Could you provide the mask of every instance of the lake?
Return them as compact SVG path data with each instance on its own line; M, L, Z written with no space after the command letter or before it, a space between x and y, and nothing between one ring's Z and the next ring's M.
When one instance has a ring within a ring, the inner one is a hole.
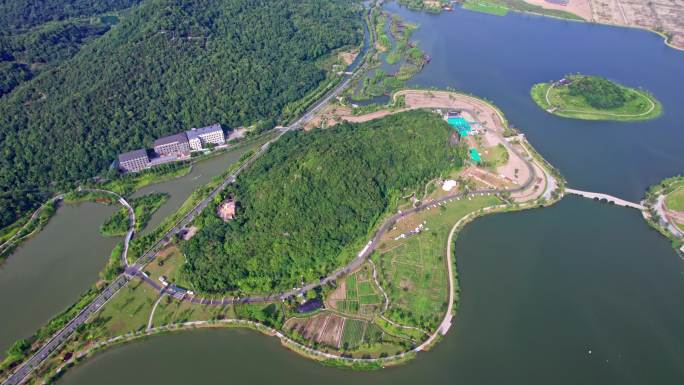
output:
M8 309L10 316L3 317L0 332L0 357L4 356L6 349L18 339L30 336L53 317L74 303L78 297L97 281L99 272L103 269L114 246L122 238L106 238L100 235L98 227L121 206L108 206L92 203L85 203L77 205L62 205L43 230L22 244L0 267L0 308ZM197 163L187 175L165 182L146 186L133 196L155 192L170 193L170 198L152 217L143 233L147 233L162 222L164 218L177 210L196 188L209 182L213 177L222 173L244 153L264 142L260 140L252 144L227 152Z
M649 228L637 211L570 197L550 208L485 217L466 227L458 239L456 248L461 288L459 311L449 335L432 350L403 367L369 373L354 372L321 366L281 348L277 340L241 330L210 330L166 335L106 351L67 373L61 384L221 384L323 383L328 384L543 384L682 384L684 373L684 265L665 239ZM683 107L684 53L666 47L658 35L644 31L578 23L513 13L501 18L462 10L436 15L413 12L390 3L387 8L422 26L413 36L433 59L410 83L422 87L451 87L493 100L543 155L567 177L570 187L612 194L637 201L649 185L684 170L684 111ZM650 90L663 104L665 114L655 121L632 123L590 122L558 118L538 108L528 94L533 83L557 79L572 71L605 76L626 85Z
M285 385L324 383L329 385L502 384L680 384L684 376L684 265L658 233L649 229L637 211L569 196L550 208L484 217L467 226L456 241L462 300L452 330L432 351L419 354L417 359L401 367L373 372L358 372L327 367L300 357L281 346L276 338L263 336L247 330L202 330L164 335L105 351L67 373L60 383L66 385L113 384L216 384Z

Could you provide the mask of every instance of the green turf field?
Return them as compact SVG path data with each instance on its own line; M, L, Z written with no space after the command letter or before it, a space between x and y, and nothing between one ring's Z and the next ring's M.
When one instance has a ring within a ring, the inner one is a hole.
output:
M462 8L477 12L479 12L499 16L504 16L509 13L509 8L505 6L485 1L479 0L466 0Z
M676 211L684 212L684 186L677 189L668 195L666 199L666 205L668 209Z

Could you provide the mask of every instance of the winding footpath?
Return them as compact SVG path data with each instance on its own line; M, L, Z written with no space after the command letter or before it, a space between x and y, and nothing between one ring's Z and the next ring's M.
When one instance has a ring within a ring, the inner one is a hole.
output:
M20 234L27 229L38 217L43 210L49 205L58 201L62 200L64 196L63 194L58 194L50 199L44 204L33 212L26 223L13 235L0 245L0 254L4 253L18 242L30 236L35 233L35 231L39 229L38 227L29 233L24 235Z
M649 98L645 98L651 105L649 109L643 113L637 114L618 114L606 112L598 111L585 111L579 110L563 109L560 107L554 107L550 100L549 96L551 91L555 86L556 84L554 83L549 86L545 95L546 102L549 107L553 112L554 113L557 111L563 112L580 113L594 115L605 116L609 116L621 118L637 118L648 115L656 108L656 104ZM643 97L643 95L636 91L632 91L638 94Z

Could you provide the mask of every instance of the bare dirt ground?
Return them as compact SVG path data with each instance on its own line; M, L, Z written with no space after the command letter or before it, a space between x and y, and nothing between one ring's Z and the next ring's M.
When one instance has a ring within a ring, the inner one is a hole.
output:
M550 9L556 9L565 10L581 17L588 21L599 23L644 28L668 35L670 46L680 49L684 49L684 0L570 0L567 6L549 3L545 0L524 0L528 3Z
M355 59L358 55L358 51L351 51L349 52L343 52L339 53L339 57L346 65L350 65Z
M668 217L675 222L682 224L684 224L684 212L682 212L666 209L665 211Z
M346 318L328 312L324 312L308 318L291 318L284 323L284 328L290 330L295 330L301 334L304 338L325 344L332 347L339 348L344 325Z
M239 128L230 132L229 137L228 135L227 141L236 140L243 138L246 135L247 131L245 128Z
M334 309L338 309L338 301L345 300L346 298L346 280L339 280L337 288L332 292L325 298L326 305Z
M350 108L333 104L328 104L319 114L309 121L306 125L305 130L309 130L316 127L328 127L333 126L339 122L342 116L351 116L352 112Z
M562 5L558 4L550 3L545 0L525 0L527 3L539 6L548 9L563 10L574 14L590 22L593 19L591 3L591 0L569 0L568 5Z
M342 334L346 318L331 314L328 318L324 328L320 332L318 339L318 342L337 348L339 348Z

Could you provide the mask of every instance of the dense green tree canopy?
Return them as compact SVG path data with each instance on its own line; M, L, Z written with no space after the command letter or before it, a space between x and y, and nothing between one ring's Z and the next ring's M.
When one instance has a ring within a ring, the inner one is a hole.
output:
M575 79L569 86L570 94L574 96L582 96L587 102L591 106L598 109L608 109L617 108L623 106L627 100L626 92L623 88L604 78L589 76L582 76Z
M292 287L315 280L352 259L396 197L462 163L457 148L448 145L449 126L438 116L425 111L414 111L391 116L380 120L356 125L344 124L329 129L287 134L237 179L237 183L226 190L222 198L233 197L238 203L237 219L225 223L217 217L215 207L208 208L198 220L202 227L201 231L182 247L188 259L183 271L196 288L210 293L235 289L264 292Z
M216 122L231 127L277 118L284 107L312 90L326 77L316 62L334 49L361 42L362 30L358 9L348 0L146 0L126 14L117 25L101 37L84 45L75 55L52 70L43 72L0 98L0 153L0 225L5 225L16 219L17 215L36 205L46 190L59 190L107 168L119 152L147 146L157 137ZM67 13L83 4L96 5L97 1L81 2L74 0L61 2ZM0 10L18 7L19 0L2 0ZM23 77L21 68L15 68L7 82L14 82ZM47 20L32 9L26 17L37 22ZM97 13L103 10L96 7L89 11L76 11L80 15ZM135 2L121 0L112 7L127 6ZM32 1L26 6L31 9L43 8ZM60 1L53 0L38 3L52 4Z

